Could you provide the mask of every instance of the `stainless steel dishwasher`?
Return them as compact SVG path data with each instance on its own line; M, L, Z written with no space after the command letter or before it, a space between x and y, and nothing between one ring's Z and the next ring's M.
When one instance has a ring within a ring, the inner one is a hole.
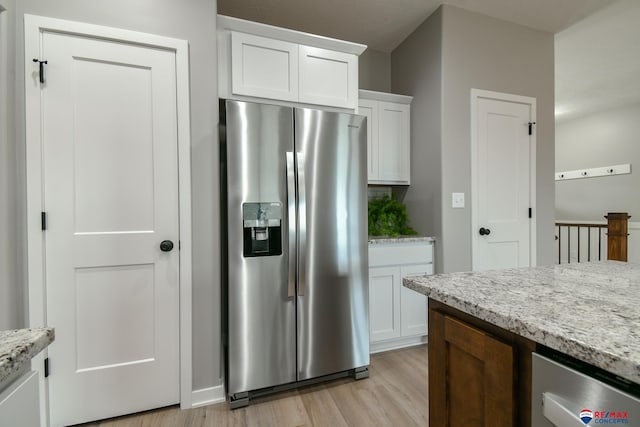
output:
M533 353L532 362L532 427L577 427L605 425L623 425L640 427L640 385L636 384L564 355L551 353L544 355Z

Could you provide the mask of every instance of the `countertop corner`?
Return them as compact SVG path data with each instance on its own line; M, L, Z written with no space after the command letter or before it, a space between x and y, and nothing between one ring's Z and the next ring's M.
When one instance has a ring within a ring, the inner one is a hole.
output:
M0 331L0 387L3 386L3 382L12 376L11 375L18 371L35 356L55 340L54 328L35 328L33 329L26 329L8 330Z

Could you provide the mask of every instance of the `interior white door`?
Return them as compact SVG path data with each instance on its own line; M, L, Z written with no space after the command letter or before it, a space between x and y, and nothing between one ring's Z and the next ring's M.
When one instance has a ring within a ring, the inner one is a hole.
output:
M531 183L532 175L531 165L532 137L529 133L529 122L533 121L534 109L530 103L488 98L478 97L475 105L477 116L474 138L473 175L474 190L472 197L474 198L473 225L473 270L481 270L526 267L531 265L531 221L528 210L532 207Z
M41 87L43 146L44 207L47 213L47 228L45 235L46 324L55 328L56 340L49 348L51 371L49 386L51 426L69 425L174 404L179 401L179 253L176 78L175 52L136 45L54 32L43 32L41 46L43 58L47 60L46 81ZM173 241L173 250L163 251L160 247L163 240Z

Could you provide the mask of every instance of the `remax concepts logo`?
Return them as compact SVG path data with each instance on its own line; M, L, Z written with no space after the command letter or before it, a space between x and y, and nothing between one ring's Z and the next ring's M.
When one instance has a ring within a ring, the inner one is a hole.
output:
M591 410L587 409L582 409L580 412L580 418L586 426L593 418L593 413Z
M586 425L590 424L593 420L593 424L629 424L629 419L627 411L593 411L589 409L582 409L579 416L583 423Z

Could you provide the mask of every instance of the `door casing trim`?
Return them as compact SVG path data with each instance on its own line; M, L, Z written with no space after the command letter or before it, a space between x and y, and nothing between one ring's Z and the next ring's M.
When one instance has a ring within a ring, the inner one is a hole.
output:
M536 98L492 91L471 88L470 105L471 118L470 134L471 148L471 228L472 232L478 229L479 225L475 214L478 210L476 194L478 193L477 182L474 178L477 172L478 150L478 140L477 136L478 118L477 104L479 99L492 99L501 101L517 103L529 105L531 113L530 120L536 123ZM537 215L536 204L536 132L534 126L534 130L530 136L530 149L529 202L533 213L530 223L529 237L530 239L530 249L529 254L530 266L533 267L537 265L536 220ZM475 272L477 268L477 255L478 251L476 238L472 237L472 268Z
M43 209L43 172L40 84L31 58L41 58L40 43L43 32L53 32L77 35L106 40L110 40L167 50L175 53L176 65L176 94L179 212L179 282L180 402L181 408L190 408L192 403L192 261L190 123L189 70L188 41L134 31L39 16L24 14L25 59L25 128L27 195L27 271L29 327L47 327L46 317L45 248L40 216ZM48 393L42 362L47 354L46 350L34 359L33 369L39 372L41 409L46 425L48 425Z

